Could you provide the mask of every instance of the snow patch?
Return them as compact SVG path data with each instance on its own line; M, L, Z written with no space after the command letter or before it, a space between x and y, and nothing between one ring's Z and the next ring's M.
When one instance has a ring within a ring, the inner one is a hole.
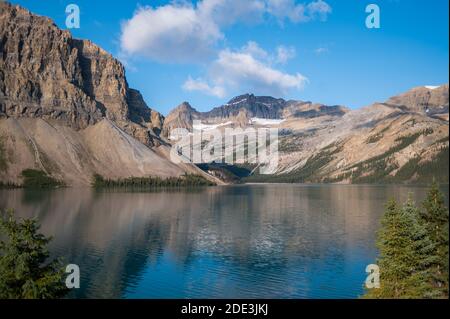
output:
M234 123L230 121L224 123L210 124L204 124L202 123L198 124L194 124L193 127L194 130L202 130L204 131L209 130L213 130L218 128L222 126L226 126Z
M270 103L260 102L257 103L265 106L270 108L275 104Z
M440 87L438 86L426 86L424 87L430 90L434 90Z
M250 124L267 125L278 125L284 122L286 120L284 119L274 119L256 118L256 117L250 119Z
M226 105L224 106L236 105L241 103L247 101L246 97L245 99L241 99L241 100L231 103L224 104Z

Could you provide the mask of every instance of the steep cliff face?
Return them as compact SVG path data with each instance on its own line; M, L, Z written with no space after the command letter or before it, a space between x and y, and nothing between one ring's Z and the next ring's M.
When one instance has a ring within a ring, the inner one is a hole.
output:
M128 87L123 65L104 50L89 41L73 39L69 31L62 31L48 18L35 15L23 8L5 3L0 3L0 113L7 116L18 117L28 117L59 120L75 129L83 129L106 118L116 123L121 128L148 146L159 145L158 134L162 127L162 115L148 108L139 92Z

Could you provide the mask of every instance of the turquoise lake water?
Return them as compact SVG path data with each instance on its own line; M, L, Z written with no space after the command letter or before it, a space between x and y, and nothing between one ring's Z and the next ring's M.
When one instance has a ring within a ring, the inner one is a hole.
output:
M76 189L60 189L52 191L0 190L0 208L14 208L20 217L37 217L42 226L42 232L54 237L50 249L53 256L62 256L65 262L79 265L81 274L81 287L71 292L69 297L76 298L356 298L363 293L366 266L376 261L375 238L384 204L390 196L403 201L410 195L419 203L424 197L427 188L406 186L322 185L242 185L179 190L135 191Z

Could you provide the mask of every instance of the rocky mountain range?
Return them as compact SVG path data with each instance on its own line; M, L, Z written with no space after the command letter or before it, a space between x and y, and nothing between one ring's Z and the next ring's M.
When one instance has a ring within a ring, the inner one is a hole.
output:
M214 108L210 111L206 112L199 112L187 102L184 102L169 113L164 122L163 129L163 135L168 137L170 131L174 128L185 128L189 130L193 129L192 124L195 120L200 121L205 124L222 124L227 122L242 127L248 126L252 119L267 119L269 120L303 118L330 117L340 117L349 111L345 106L330 106L308 102L279 99L268 96L256 96L252 94L246 94L235 97L225 104Z
M280 164L275 180L291 180L317 182L336 182L353 183L376 182L428 182L434 177L448 184L448 147L449 143L448 100L449 85L445 84L439 87L418 87L398 96L390 98L386 103L378 103L359 109L350 111L330 122L307 120L288 120L280 125L289 131L280 139Z
M209 112L198 112L186 102L174 109L167 117L163 126L163 132L170 140L170 129L180 127L193 131L193 120L201 121L203 129L223 129L229 127L273 127L279 129L279 163L276 172L270 175L257 175L254 164L238 165L240 169L220 164L200 166L209 172L233 181L240 180L243 176L246 181L262 182L338 182L342 183L389 182L427 182L434 178L448 183L449 85L429 86L418 87L382 102L354 110L341 106L329 106L310 102L294 101L287 101L270 97L259 97L249 94L236 97L226 104L216 108ZM212 148L221 146L210 141ZM220 158L214 162L221 162Z
M165 177L179 176L187 172L207 175L193 165L175 165L168 158L169 146L160 136L164 119L162 115L148 107L139 92L128 86L123 65L104 50L89 41L74 39L68 31L61 30L48 18L36 15L17 5L0 1L0 176L3 183L20 183L20 171L30 168L38 169L71 185L88 185L94 173L110 178L142 177L151 175Z
M180 104L166 118L148 106L139 92L128 86L123 65L104 50L89 41L74 39L69 32L61 30L48 18L36 15L21 7L2 2L0 6L0 177L3 182L20 183L20 171L29 168L38 169L71 185L88 185L94 173L113 179L120 178L150 176L172 177L188 173L199 174L218 183L220 178L233 181L320 182L358 183L371 182L424 182L435 176L448 183L449 85L418 87L382 102L354 110L338 105L327 105L305 101L284 100L267 96L241 95L207 112L199 112L187 102ZM232 167L205 165L197 168L198 163L176 164L170 161L171 131L176 128L194 129L194 121L199 121L207 127L276 127L280 131L278 169L271 176L245 173L256 172L254 165L248 164Z

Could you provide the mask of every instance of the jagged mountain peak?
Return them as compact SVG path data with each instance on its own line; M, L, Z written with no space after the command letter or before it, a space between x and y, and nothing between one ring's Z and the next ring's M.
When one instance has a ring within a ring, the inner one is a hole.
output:
M238 105L248 103L260 103L268 105L266 106L271 106L271 104L278 104L287 102L283 99L279 98L275 98L271 96L257 96L251 93L246 93L248 94L237 95L239 96L234 97L229 101L221 107L227 106Z
M145 144L151 146L160 143L157 133L162 127L162 116L149 108L138 91L130 88L126 79L124 66L110 54L89 40L74 39L69 31L59 29L51 19L34 14L22 7L4 2L0 2L0 114L10 117L28 117L55 120L77 129L82 129L99 122L106 118L115 122L124 130Z
M185 101L183 102L175 108L172 112L177 111L175 112L186 111L193 112L197 112L195 108L193 108L189 102Z
M247 101L254 98L255 97L254 94L250 93L246 93L246 94L239 95L234 97L228 101L225 105L229 105L231 104L238 103L242 102Z
M200 113L194 108L190 104L190 103L185 101L172 110L167 116L164 121L163 131L162 129L163 136L168 137L170 136L170 132L174 129L181 128L192 130L193 121L198 118L200 118Z
M285 107L286 103L285 99L279 99L269 96L256 96L250 93L240 95L233 98L226 104L213 108L211 111L203 113L205 117L213 119L229 119L237 117L244 108L250 117L254 117L272 119L280 118L280 110Z

